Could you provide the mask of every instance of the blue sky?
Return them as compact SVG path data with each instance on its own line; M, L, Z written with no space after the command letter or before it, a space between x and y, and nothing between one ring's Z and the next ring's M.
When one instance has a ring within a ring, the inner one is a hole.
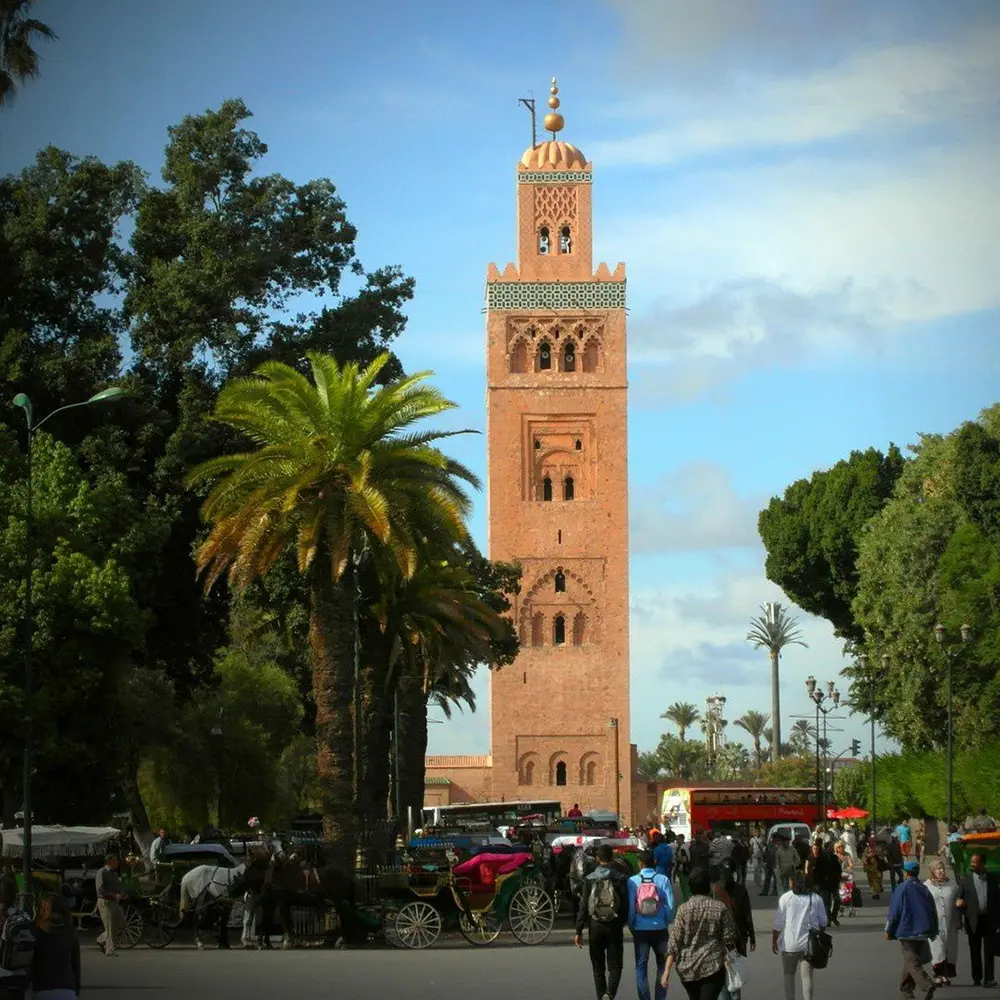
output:
M726 694L730 720L749 708L770 709L766 659L742 640L757 605L782 595L765 580L755 514L773 493L861 447L911 443L920 431L946 431L997 400L1000 383L1000 201L997 197L1000 7L990 0L739 0L581 0L501 5L373 0L362 5L288 0L279 7L256 0L61 3L39 0L36 11L61 37L44 48L44 74L0 118L0 171L17 170L47 143L110 160L131 158L156 176L169 124L237 96L256 114L251 125L271 148L262 168L295 178L331 177L345 197L366 265L399 264L419 282L400 352L408 368L432 367L442 388L462 406L455 423L484 430L483 285L487 262L503 264L514 255L514 166L531 137L520 96L544 96L550 75L559 77L566 131L595 165L595 260L628 263L630 315L630 457L633 740L650 749L663 729L658 715L670 702ZM809 650L792 648L783 661L783 716L806 712L804 676L835 677L841 651L824 622L801 616ZM485 752L488 748L486 680L479 712L431 729L433 752ZM455 451L484 473L484 439L468 438ZM856 720L844 722L844 745L865 728ZM478 505L474 530L484 542L484 504Z

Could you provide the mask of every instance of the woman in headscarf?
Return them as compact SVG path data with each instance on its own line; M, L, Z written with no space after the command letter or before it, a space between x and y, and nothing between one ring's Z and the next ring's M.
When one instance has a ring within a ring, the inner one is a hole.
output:
M866 874L873 899L879 899L884 889L883 878L884 860L874 833L867 841L862 857L862 866Z
M935 985L949 985L956 974L956 965L958 953L958 934L960 923L960 912L955 905L960 891L956 881L949 876L944 861L936 858L930 865L930 874L925 884L934 899L938 915L939 934L930 940L931 956Z

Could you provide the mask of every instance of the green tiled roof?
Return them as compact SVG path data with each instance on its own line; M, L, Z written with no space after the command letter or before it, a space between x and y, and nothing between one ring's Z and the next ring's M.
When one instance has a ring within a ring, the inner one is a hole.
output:
M447 785L451 783L449 778L436 776L425 777L425 785Z

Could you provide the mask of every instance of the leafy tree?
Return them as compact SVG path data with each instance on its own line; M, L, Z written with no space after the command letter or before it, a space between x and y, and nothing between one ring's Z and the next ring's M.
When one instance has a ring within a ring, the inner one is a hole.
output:
M204 462L190 476L191 484L212 484L202 510L212 528L196 557L209 589L224 572L233 590L240 591L270 570L282 552L292 549L310 588L310 642L316 715L317 767L323 801L324 831L335 855L347 864L354 851L353 781L354 735L352 703L357 636L357 557L366 550L379 563L409 579L418 569L421 536L465 538L469 501L460 482L476 483L475 477L433 446L442 433L412 430L414 423L452 407L436 390L422 384L426 374L411 376L387 387L374 388L387 354L362 370L352 363L340 367L332 357L309 353L313 382L286 365L272 361L259 366L256 377L232 381L220 392L215 418L246 435L257 447Z
M676 702L661 714L661 718L668 720L678 727L679 739L682 744L686 741L686 731L700 719L700 713L693 704L684 702Z
M36 0L0 0L0 106L11 103L19 87L27 81L40 75L40 58L33 47L37 38L56 39L55 32L47 25L29 15Z
M733 723L749 734L753 742L753 748L755 767L758 773L763 762L761 741L768 728L770 718L767 714L754 710L749 710Z
M779 662L781 653L786 646L796 644L804 647L808 646L800 637L801 633L797 626L797 621L786 613L781 604L772 603L761 607L761 615L751 620L750 629L746 637L757 649L763 647L768 650L771 663L772 709L771 717L773 729L772 752L772 760L777 760L781 753L780 700L780 681Z
M875 710L887 733L909 750L940 747L945 731L941 724L947 701L947 661L935 641L934 626L942 621L954 641L963 622L973 625L974 640L967 648L955 649L953 677L957 744L972 745L1000 734L1000 685L997 680L997 634L1000 623L1000 553L979 522L971 519L959 496L973 507L976 494L967 483L990 478L989 447L982 447L981 432L965 428L946 436L923 435L897 484L896 495L863 534L858 553L859 585L853 613L865 632L864 649L872 662L887 654L889 670L874 691ZM866 705L872 688L857 665L845 670L853 679L852 701ZM1000 405L983 413L978 425L988 436L995 436Z
M737 780L749 777L752 771L750 754L746 747L738 743L729 743L718 750L711 764L712 777L719 781L728 781Z
M774 497L758 519L759 533L767 551L766 574L799 608L830 621L837 635L858 642L863 633L855 621L851 606L858 587L857 559L859 538L865 526L888 502L905 463L897 446L891 444L884 455L875 448L852 452L849 458L790 485L781 498Z
M758 779L759 783L763 786L778 787L811 788L815 786L815 761L808 756L789 756L763 763Z

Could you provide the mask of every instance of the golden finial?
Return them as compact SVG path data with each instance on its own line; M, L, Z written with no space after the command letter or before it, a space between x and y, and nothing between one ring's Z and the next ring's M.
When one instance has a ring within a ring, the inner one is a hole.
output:
M557 95L559 91L555 77L551 79L550 96L547 101L548 105L552 110L544 117L544 126L552 135L555 138L556 133L563 129L565 123L563 116L556 111L559 107L561 102Z

